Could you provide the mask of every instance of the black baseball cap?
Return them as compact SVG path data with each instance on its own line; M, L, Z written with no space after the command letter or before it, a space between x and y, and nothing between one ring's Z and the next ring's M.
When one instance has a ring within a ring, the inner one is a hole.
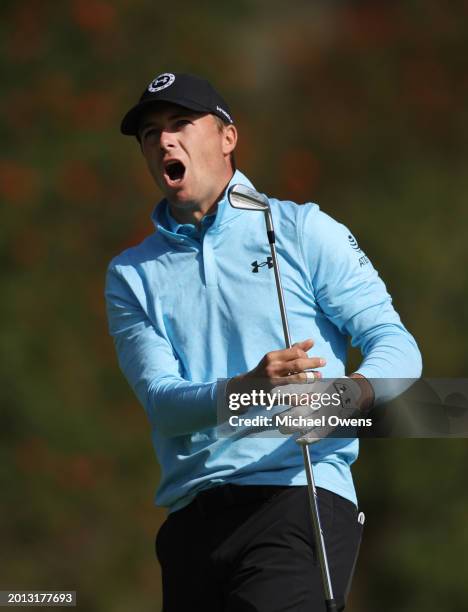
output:
M121 134L137 136L141 113L157 102L170 102L195 111L209 113L219 116L226 124L232 124L233 120L229 108L224 100L208 81L197 76L189 74L165 72L159 75L146 87L138 103L127 112L121 123Z

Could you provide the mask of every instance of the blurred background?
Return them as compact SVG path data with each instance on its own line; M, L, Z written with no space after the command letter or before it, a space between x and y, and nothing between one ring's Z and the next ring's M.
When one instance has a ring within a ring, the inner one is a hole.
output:
M160 577L153 551L154 536L166 513L152 504L159 474L144 413L119 371L107 331L103 297L104 274L110 258L152 231L150 212L160 197L146 170L136 142L119 134L119 120L150 80L163 71L191 71L211 79L228 100L241 133L237 162L262 192L298 201L316 201L327 212L350 227L386 282L399 313L422 347L426 377L466 377L468 332L466 326L467 281L468 103L468 1L414 0L388 2L241 0L234 2L156 2L149 0L3 0L0 7L0 60L2 69L0 174L2 283L0 481L0 589L76 589L81 611L160 610ZM468 448L465 440L365 440L354 471L361 505L368 518L349 608L350 612L447 611L467 609L468 503L466 475Z

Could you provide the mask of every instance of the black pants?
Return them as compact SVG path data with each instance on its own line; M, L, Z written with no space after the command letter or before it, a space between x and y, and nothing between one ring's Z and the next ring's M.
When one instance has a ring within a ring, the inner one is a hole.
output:
M188 506L169 515L156 536L156 553L162 568L163 594L163 612L186 612L191 609L207 612L325 612L325 606L320 570L313 542L313 534L306 487L245 486L225 485L202 493ZM343 610L360 544L362 528L357 519L357 509L351 502L327 490L318 488L318 496L320 516L325 539L334 593L339 610Z

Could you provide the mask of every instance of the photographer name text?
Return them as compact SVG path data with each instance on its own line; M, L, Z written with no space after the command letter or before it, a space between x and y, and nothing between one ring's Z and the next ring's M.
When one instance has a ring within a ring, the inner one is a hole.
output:
M229 417L229 424L233 427L252 427L271 428L275 429L279 427L309 428L330 427L372 427L372 418L342 418L336 415L323 415L319 417L293 417L289 415L278 414L273 416L259 415L250 417L242 415L233 415Z

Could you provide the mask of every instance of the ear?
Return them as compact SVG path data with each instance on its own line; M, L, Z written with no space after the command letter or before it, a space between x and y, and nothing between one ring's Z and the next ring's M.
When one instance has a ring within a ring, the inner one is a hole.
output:
M231 124L224 126L223 134L222 147L224 155L228 155L233 152L236 146L238 134L235 126Z

